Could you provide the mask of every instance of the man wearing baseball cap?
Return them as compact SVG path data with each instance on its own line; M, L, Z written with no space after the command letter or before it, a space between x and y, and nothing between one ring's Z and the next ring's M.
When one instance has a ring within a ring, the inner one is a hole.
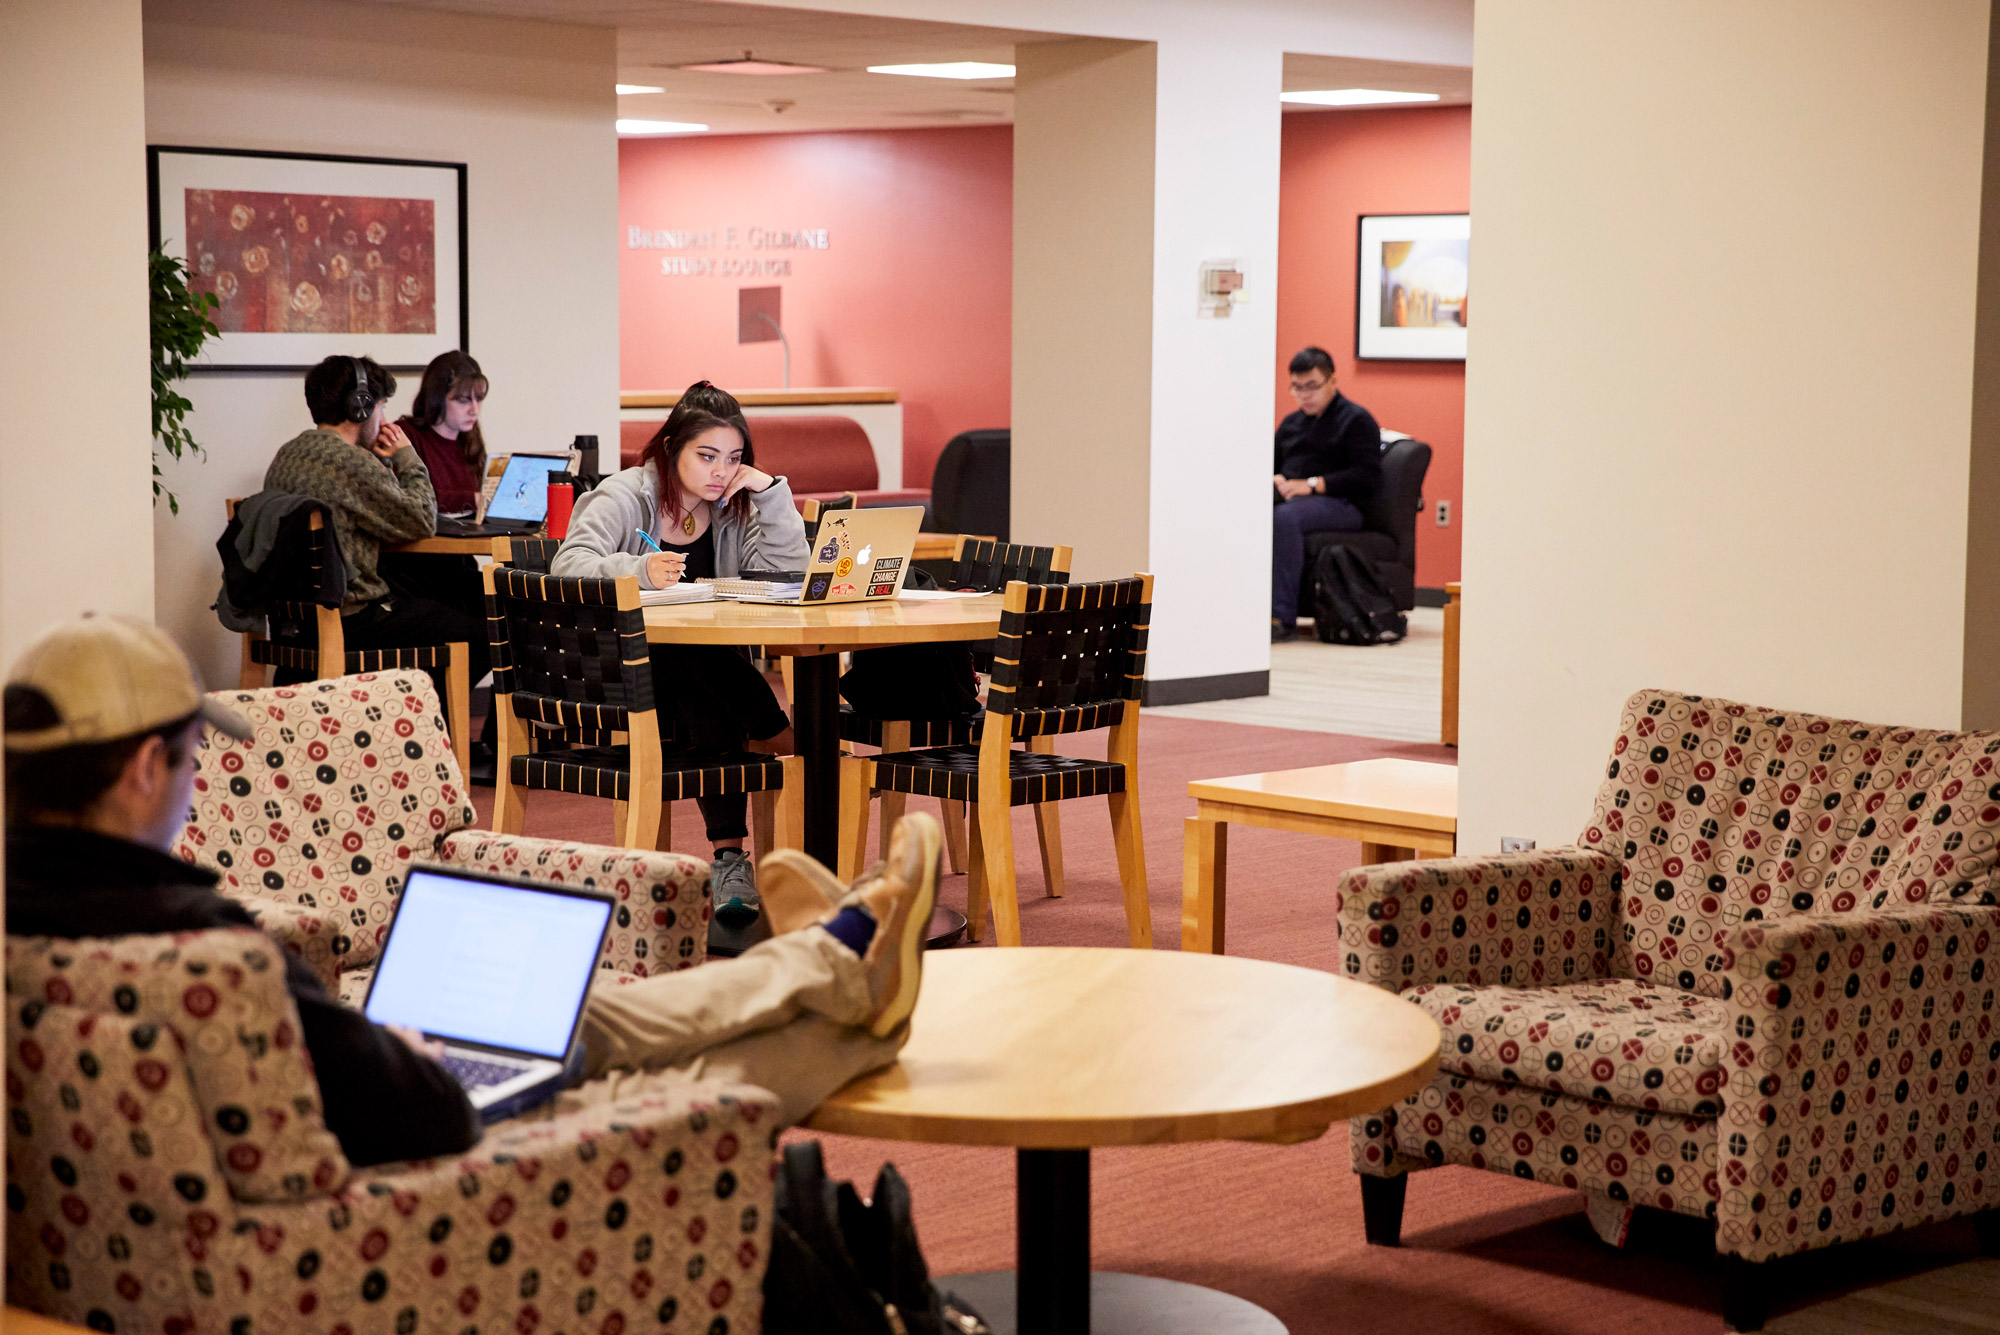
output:
M149 624L121 617L88 614L47 634L21 656L5 684L6 928L9 935L90 938L257 926L245 908L216 891L217 875L168 853L186 817L202 727L245 741L252 731L241 715L204 697L186 658L168 636ZM460 1152L479 1140L480 1123L459 1085L421 1050L422 1036L385 1030L331 998L300 958L281 951L321 1091L325 1122L356 1166Z

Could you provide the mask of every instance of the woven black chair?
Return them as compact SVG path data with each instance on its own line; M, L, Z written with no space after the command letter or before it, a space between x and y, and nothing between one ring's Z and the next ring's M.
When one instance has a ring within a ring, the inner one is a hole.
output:
M1012 807L1102 796L1109 801L1130 941L1135 948L1151 948L1151 931L1138 798L1137 737L1149 622L1152 576L1142 574L1129 579L1081 584L1011 582L1006 589L980 740L976 745L950 745L843 760L842 866L858 865L872 791L931 796L974 805L967 910L969 932L977 940L990 901L999 945L1022 944L1009 813ZM1016 751L1010 743L1109 728L1107 760L1077 758L1039 750Z
M671 838L668 804L676 800L741 793L751 795L760 852L774 842L794 847L802 833L802 761L753 752L718 752L662 743L637 580L566 579L494 564L483 571L487 598L499 750L493 824L496 833L521 833L524 789L559 791L604 798L614 802L614 839L623 847L665 849Z
M532 573L544 574L549 573L554 556L562 544L561 539L527 537L504 537L493 539L492 554L494 562Z
M314 679L381 671L443 669L446 680L444 707L447 727L462 776L470 773L468 646L464 641L422 646L347 650L339 605L324 605L309 598L273 601L266 609L266 634L245 633L240 688L261 690L265 685L265 667L307 672ZM302 566L314 572L309 584L317 589L321 543L310 542ZM309 532L317 535L327 523L324 507L315 507L308 519ZM227 500L228 515L234 519L237 499Z
M1014 580L1032 584L1068 583L1072 547L1016 545L960 534L948 564L936 573L943 588L999 593ZM869 745L886 752L950 745L970 745L980 740L983 715L975 713L963 719L893 720L865 715L842 703L838 727L842 742ZM1046 894L1058 898L1065 892L1058 809L1053 802L1036 805L1038 838ZM968 865L964 803L941 801L942 823L951 870L960 874ZM904 812L904 793L882 792L880 849L887 850L889 831ZM972 644L975 671L991 672L992 642ZM1028 749L1047 752L1052 748L1052 737L1029 738ZM842 868L850 878L859 868Z
M821 518L829 511L855 509L857 502L856 494L850 492L839 498L825 501L807 498L799 501L800 513L805 525L807 546L812 547Z

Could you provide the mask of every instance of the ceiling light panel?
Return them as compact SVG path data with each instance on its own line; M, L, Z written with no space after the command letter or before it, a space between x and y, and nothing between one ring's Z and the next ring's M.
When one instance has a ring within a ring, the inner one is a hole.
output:
M617 94L622 95L632 95L660 93L665 91L663 87L646 85L628 84L621 84L615 85Z
M644 136L697 133L709 130L708 124L659 120L619 118L615 123L617 133L622 136Z
M1437 102L1441 95L1434 93L1383 90L1359 88L1340 89L1290 91L1281 94L1281 101L1286 103L1334 107L1346 107Z
M747 58L674 66L680 71L760 76L817 74L828 72L828 67L779 61Z
M953 62L922 64L877 65L867 67L869 73L967 80L1014 78L1015 65L969 61Z

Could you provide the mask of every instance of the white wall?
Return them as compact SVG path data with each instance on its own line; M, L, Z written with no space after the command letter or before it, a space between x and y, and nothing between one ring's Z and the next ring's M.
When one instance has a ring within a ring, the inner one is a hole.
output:
M492 383L483 425L492 449L565 447L578 433L594 433L613 450L618 439L615 94L615 38L611 30L298 0L149 0L145 7L145 113L149 142L420 158L468 163L469 345ZM221 577L216 553L225 497L256 491L275 448L310 424L298 375L198 375L189 381L193 431L210 451L207 460L168 471L183 514L156 516L157 616L194 653L211 682L234 681L237 649L209 609ZM418 376L401 374L395 410L406 409Z
M0 395L8 405L0 424L0 670L49 625L88 608L151 618L153 608L152 502L148 458L150 427L141 20L138 0L68 0L62 5L0 4L0 210Z
M1986 0L1889 7L1867 0L1694 1L1666 7L1551 0L1478 9L1472 166L1479 299L1468 366L1461 734L1461 848L1490 851L1503 833L1568 843L1583 825L1625 695L1651 685L1880 722L1957 727L1961 710L1969 444L1988 17Z

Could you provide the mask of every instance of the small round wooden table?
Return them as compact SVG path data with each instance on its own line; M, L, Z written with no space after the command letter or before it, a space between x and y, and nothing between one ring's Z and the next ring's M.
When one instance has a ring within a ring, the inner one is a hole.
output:
M1425 1012L1379 988L1312 970L1237 957L1123 949L1017 948L929 953L911 1037L897 1064L852 1083L824 1102L805 1125L821 1131L888 1139L1017 1148L1017 1270L939 1279L971 1301L1002 1335L1017 1331L1048 1335L1282 1335L1284 1327L1264 1310L1227 1294L1162 1279L1090 1272L1090 1148L1235 1139L1293 1143L1314 1138L1338 1120L1383 1109L1430 1082L1436 1071L1441 1031Z

